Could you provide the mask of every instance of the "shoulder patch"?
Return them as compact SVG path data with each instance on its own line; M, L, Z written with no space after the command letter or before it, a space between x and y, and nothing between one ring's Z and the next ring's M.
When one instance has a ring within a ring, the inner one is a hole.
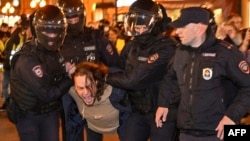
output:
M38 77L40 78L43 77L43 73L44 75L41 65L36 65L38 66L34 66L32 69L33 73Z
M234 46L234 45L222 40L221 39L220 44L228 49L232 49Z
M238 65L238 66L243 73L248 74L250 73L249 67L248 63L244 60L242 60Z
M106 47L107 52L111 55L115 54L114 53L113 49L111 45L112 44L108 44Z

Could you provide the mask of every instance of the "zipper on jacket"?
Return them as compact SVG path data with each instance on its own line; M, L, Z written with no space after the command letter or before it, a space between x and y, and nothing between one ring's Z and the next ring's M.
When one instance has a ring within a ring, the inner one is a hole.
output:
M192 60L190 70L190 74L189 87L189 91L191 92L193 85L192 81L193 83L193 74L194 64L195 52L193 52L192 55ZM190 93L190 98L192 98L192 93ZM192 103L192 99L190 99L190 105Z
M183 77L183 82L186 83L187 83L186 80L187 82L186 78L187 74L186 75L187 69L187 65L188 67L187 63L184 67L184 73L182 79Z
M190 92L189 101L190 110L191 116L190 114L191 118L193 117L192 114L191 110L192 112L191 106L192 108L193 98L192 90L193 84L193 73L194 69L193 71L194 67L194 63L195 53L194 51L192 54L192 59L190 60L192 60L190 69L190 73L189 88L189 94Z

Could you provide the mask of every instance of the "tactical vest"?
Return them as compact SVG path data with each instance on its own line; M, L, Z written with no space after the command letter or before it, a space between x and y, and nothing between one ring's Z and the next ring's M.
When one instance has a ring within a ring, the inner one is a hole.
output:
M14 72L16 71L11 71L11 80L13 76L15 80L15 81L10 83L14 86L18 86L20 88L15 87L16 90L17 88L20 92L15 91L15 90L11 91L11 96L15 101L19 107L22 111L31 111L39 113L46 113L53 110L57 109L59 105L58 101L54 101L47 103L44 102L39 100L35 95L35 94L28 89L29 86L25 87L20 87L21 86L23 86L23 81L22 83L20 79L15 79L15 77L17 78L21 77L19 75ZM11 62L11 70L13 70L15 66L16 62L20 55L31 56L36 60L41 61L41 63L49 76L49 82L46 82L52 85L58 83L61 79L62 81L62 77L65 72L63 66L63 57L61 61L59 55L57 57L53 59L45 53L41 53L37 48L37 46L35 46L29 43L26 44L25 43L21 50L16 53L15 54ZM61 63L62 64L58 66L58 58Z
M84 61L95 62L99 62L99 57L97 51L97 46L98 42L99 41L95 40L95 36L94 33L85 34L84 32L84 34L80 34L76 39L68 38L66 38L61 50L60 51L63 56L65 59L65 61L69 61L69 62L77 64L80 62Z
M161 82L154 82L156 83L150 85L150 87L148 87L142 90L132 91L127 91L128 97L131 102L132 110L136 112L138 112L144 114L151 112L152 112L156 109L157 105L157 101L158 97L159 89ZM145 63L148 59L149 55L152 55L149 53L156 52L161 48L166 47L167 43L170 40L158 40L160 41L156 41L152 44L142 48L141 47L137 42L133 41L128 44L130 47L127 59L126 70L128 72L132 69L136 68L140 63Z

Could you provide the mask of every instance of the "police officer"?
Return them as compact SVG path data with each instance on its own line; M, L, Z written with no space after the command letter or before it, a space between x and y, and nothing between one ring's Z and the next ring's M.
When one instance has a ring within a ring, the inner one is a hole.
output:
M166 30L166 26L170 21L170 17L163 17L163 12L166 12L164 8L160 8L158 4L150 0L138 0L130 6L128 14L125 17L124 26L125 24L125 33L130 36L134 36L134 39L130 40L124 48L121 54L122 62L124 70L123 72L115 73L109 73L105 81L115 87L126 89L128 98L123 100L124 104L131 102L132 108L132 112L128 118L125 131L125 141L146 141L149 139L152 141L173 141L176 130L175 113L173 112L166 123L164 123L164 128L156 128L154 121L155 111L158 105L157 100L159 89L166 67L175 51L176 45L174 41L170 37L164 36L162 33ZM175 106L173 102L173 109L177 109L178 99Z
M246 114L250 106L249 102L250 100L250 72L249 65L240 51L233 45L221 40L216 39L214 30L211 25L208 11L199 7L190 7L181 10L181 14L179 18L170 24L172 26L176 29L176 34L178 35L182 45L176 50L172 65L168 70L168 72L164 78L163 85L165 92L159 94L159 107L156 114L156 120L157 127L161 127L171 109L169 110L170 97L173 93L173 90L176 89L176 85L180 90L181 94L181 99L178 110L177 123L180 130L180 141L218 141L223 140L224 125L236 125L242 117ZM238 88L238 92L233 98L231 93L226 93L225 88L225 80L228 81Z
M85 24L86 17L85 16L85 7L83 3L79 0L64 0L66 1L61 1L60 5L67 18L68 26L67 35L64 43L60 51L66 61L72 63L77 64L84 61L87 61L99 63L103 63L108 66L118 66L119 56L115 48L112 44L107 38L103 36L102 32L98 30L94 30L86 27ZM64 115L65 115L63 120L65 121L63 125L65 131L64 134L64 138L68 141L83 141L83 132L84 122L81 117L74 101L71 96L67 93L62 99ZM87 137L90 138L90 136Z
M94 30L86 27L85 24L86 17L85 16L85 8L83 3L79 0L75 0L71 1L69 0L65 0L65 1L62 6L63 11L65 14L67 19L68 25L67 35L66 36L65 41L60 51L64 57L66 61L68 61L72 63L78 63L84 61L98 62L99 63L101 62L108 66L114 66L118 64L118 54L115 48L109 40L103 36L99 30Z
M63 58L58 51L64 40L66 33L67 24L66 19L62 11L58 7L51 5L46 5L45 7L38 9L34 16L33 23L37 37L25 43L19 52L16 53L13 58L11 64L11 79L10 81L11 95L10 95L13 100L11 108L15 103L17 108L18 109L14 109L14 115L12 121L16 122L16 127L21 141L59 141L59 108L60 104L58 103L60 98L67 92L72 85L72 81L69 76L74 70L74 65L67 64L67 66L64 66Z

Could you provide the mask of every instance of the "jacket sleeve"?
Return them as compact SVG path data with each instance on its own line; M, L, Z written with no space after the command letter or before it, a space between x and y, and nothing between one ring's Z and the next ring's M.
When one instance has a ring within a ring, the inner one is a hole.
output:
M118 66L119 62L119 56L117 50L113 44L112 46L112 44L107 38L103 37L101 39L101 37L95 41L98 43L96 44L98 53L96 54L98 54L100 58L99 58L105 65L114 67Z
M159 49L153 54L150 55L155 55L158 57L155 61L150 63L151 62L146 61L136 66L132 66L135 67L130 71L126 71L114 73L109 73L109 74L106 80L107 82L108 83L115 87L124 89L129 90L137 90L144 89L150 86L151 84L159 81L162 80L162 76L163 76L165 71L165 67L169 61L173 54L175 50L175 44L173 43L169 43L169 44Z
M174 72L172 61L171 62L166 68L166 71L160 88L158 100L158 106L161 107L168 107L172 104L178 104L179 102L180 97L180 93L178 85L175 70ZM175 57L171 58L174 59L174 58Z
M227 62L225 70L226 70L226 74L230 80L234 82L237 86L239 88L239 92L238 93L233 101L226 110L226 112L225 114L233 120L233 121L238 122L247 112L250 108L250 74L249 65L242 54L238 50L234 50L232 49L227 56Z

